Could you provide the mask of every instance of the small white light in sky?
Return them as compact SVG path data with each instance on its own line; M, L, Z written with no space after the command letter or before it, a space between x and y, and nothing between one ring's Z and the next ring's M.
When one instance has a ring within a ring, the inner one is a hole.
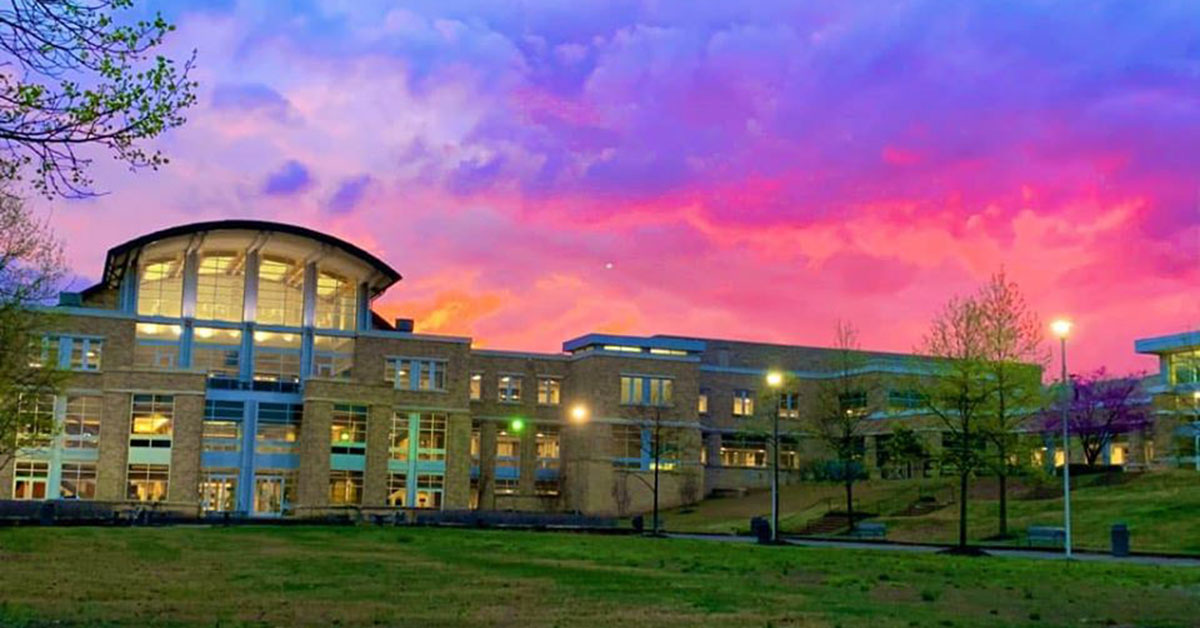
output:
M614 266L612 262L606 262L604 266L606 270L611 270Z

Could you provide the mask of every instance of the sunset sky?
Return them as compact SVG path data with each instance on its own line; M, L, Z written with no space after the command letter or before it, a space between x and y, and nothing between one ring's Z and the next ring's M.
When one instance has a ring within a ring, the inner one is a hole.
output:
M416 318L417 331L474 336L479 347L558 352L563 340L592 331L637 334L667 333L819 345L830 344L838 317L858 325L866 349L912 351L939 305L1005 267L1045 319L1065 313L1076 320L1072 369L1154 370L1155 361L1133 353L1133 339L1200 327L1200 2L640 2L575 0L541 3L435 1L403 4L346 0L339 2L154 3L179 27L167 42L172 57L197 49L199 98L186 124L159 143L173 161L162 171L130 174L106 157L93 171L104 196L84 201L34 201L66 241L77 290L98 278L107 248L142 233L185 222L248 217L297 223L351 240L392 264L406 278L375 304L384 315Z

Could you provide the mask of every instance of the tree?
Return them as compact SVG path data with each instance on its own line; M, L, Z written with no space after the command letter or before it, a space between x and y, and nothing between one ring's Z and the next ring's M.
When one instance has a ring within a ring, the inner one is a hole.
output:
M975 298L955 297L949 301L935 317L918 350L918 354L937 359L928 377L920 380L925 409L942 423L950 438L949 444L943 447L943 462L956 470L959 477L959 514L958 547L961 552L967 545L968 490L971 476L983 463L984 428L981 424L992 394L984 331L986 326L983 309Z
M847 523L850 530L854 529L853 485L859 476L859 467L864 453L862 448L868 413L867 400L869 396L860 372L866 361L860 349L857 330L850 323L839 321L836 326L832 371L827 379L820 379L814 394L816 412L813 417L814 431L833 453L840 469L840 479L845 489Z
M900 426L895 429L887 440L885 445L884 452L890 463L906 478L913 478L913 464L922 464L929 455L918 436L910 427Z
M51 321L51 315L35 308L53 297L64 270L61 245L43 222L35 220L19 198L0 190L0 470L8 464L21 446L29 444L27 439L51 433L55 427L53 413L41 411L39 401L59 391L65 374L57 368L57 351L53 344L44 340L44 333Z
M146 150L141 144L186 121L181 112L195 102L195 82L188 80L195 53L180 68L169 58L150 54L174 27L157 14L154 19L121 23L116 14L132 7L132 0L12 0L7 8L0 9L0 58L6 70L0 74L0 180L16 180L27 166L36 189L47 195L82 196L91 194L88 170L92 159L81 152L87 146L100 146L133 169L162 166L168 161L158 150Z
M982 333L984 369L992 388L989 401L981 407L984 433L994 447L990 465L998 478L999 518L998 535L1008 537L1007 479L1019 468L1017 452L1017 431L1041 405L1041 369L1051 359L1043 343L1042 324L1036 314L1030 311L1016 283L1009 280L1003 271L996 274L980 289L977 298Z
M1140 383L1140 376L1111 378L1102 367L1088 376L1071 376L1071 392L1066 402L1069 430L1079 438L1087 466L1095 466L1100 456L1117 435L1141 431L1151 425L1151 416L1146 405L1137 399ZM1060 399L1045 412L1042 429L1058 434L1062 429L1062 407L1064 402Z

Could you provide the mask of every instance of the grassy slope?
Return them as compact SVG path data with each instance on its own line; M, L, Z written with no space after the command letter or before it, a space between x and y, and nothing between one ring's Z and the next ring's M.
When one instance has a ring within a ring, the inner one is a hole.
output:
M1200 553L1200 474L1193 471L1168 472L1127 476L1121 484L1104 485L1098 475L1076 478L1072 496L1074 542L1078 547L1108 549L1110 525L1119 521L1130 525L1134 550ZM666 519L669 529L716 532L747 529L748 517L769 512L769 496L765 493L756 493L745 498L708 500L688 513L669 513ZM921 517L882 517L889 527L889 538L898 540L952 542L956 539L958 509L954 505ZM841 487L830 484L787 486L781 496L782 528L793 529L823 512L824 502L812 508L802 507L831 495L837 508ZM1014 494L1009 501L1010 529L1022 535L1027 525L1062 525L1062 499L1016 499ZM978 542L997 533L998 504L993 489L979 485L969 505L969 533ZM856 490L866 504L882 500L897 505L917 495L918 482L873 481L860 484ZM942 486L942 496L953 482L944 478L936 482L925 482L925 487Z
M0 529L0 625L221 625L572 625L672 625L911 626L1100 625L1185 626L1200 615L1200 570L1007 559L978 559L838 550L763 547L711 542L541 533L369 528L179 528L153 529Z

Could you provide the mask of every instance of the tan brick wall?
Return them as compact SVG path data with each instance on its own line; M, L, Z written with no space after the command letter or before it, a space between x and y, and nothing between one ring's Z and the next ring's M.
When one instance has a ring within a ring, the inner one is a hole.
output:
M470 501L470 452L471 418L468 413L455 413L450 415L447 427L447 448L443 495L443 508L454 510L468 509Z
M197 395L175 395L174 400L174 411L170 476L168 488L168 500L175 503L198 504L199 499L198 490L201 458L204 406L204 398Z
M385 506L387 502L388 488L388 466L393 410L388 404L372 404L368 410L366 461L365 459L363 506Z
M304 404L300 443L300 461L297 496L297 510L299 514L328 506L329 492L331 428L332 402L317 400L306 400Z
M104 396L104 407L100 430L99 455L97 471L97 499L103 501L125 500L127 493L126 484L128 449L130 430L131 397L130 393L115 392L106 392Z

